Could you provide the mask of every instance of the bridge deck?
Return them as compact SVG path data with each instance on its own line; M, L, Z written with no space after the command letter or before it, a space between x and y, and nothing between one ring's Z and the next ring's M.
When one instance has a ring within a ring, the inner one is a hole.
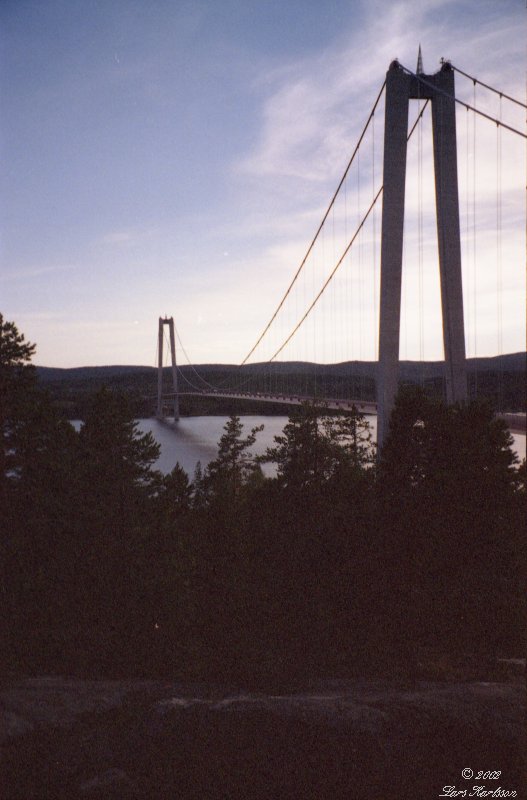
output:
M291 394L237 392L221 391L217 390L207 392L197 391L178 392L178 396L197 396L246 400L294 406L298 406L306 402L314 402L314 397ZM331 398L317 398L320 404L330 410L351 410L354 406L360 412L367 415L377 415L377 403L372 401L352 400L347 400ZM527 431L526 413L504 413L497 415L504 420L512 433L525 435ZM162 396L167 399L173 398L174 394L167 393Z
M219 391L201 392L195 391L178 392L178 396L197 396L246 400L286 405L297 406L307 402L311 403L316 399L321 405L329 410L351 410L354 406L362 413L372 415L377 413L377 403L370 401L337 399L331 398L315 398L308 396L289 394L239 392ZM167 393L162 396L168 399L173 398L175 394Z

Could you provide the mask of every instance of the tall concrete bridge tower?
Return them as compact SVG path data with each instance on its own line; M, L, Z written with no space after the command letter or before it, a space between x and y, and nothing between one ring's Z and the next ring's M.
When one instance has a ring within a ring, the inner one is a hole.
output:
M165 417L163 398L163 354L164 332L164 326L168 324L170 341L173 392L174 394L173 407L174 421L178 421L180 416L179 411L179 405L177 375L176 356L174 322L173 317L159 317L158 345L158 382L157 405L157 419L164 419Z
M387 434L398 384L403 235L409 99L430 99L432 106L433 142L437 226L447 403L466 402L467 391L461 261L456 135L454 71L447 61L435 75L424 75L420 47L416 75L409 74L394 60L387 73L385 110L383 200L381 246L381 276L378 397L378 443L380 448Z

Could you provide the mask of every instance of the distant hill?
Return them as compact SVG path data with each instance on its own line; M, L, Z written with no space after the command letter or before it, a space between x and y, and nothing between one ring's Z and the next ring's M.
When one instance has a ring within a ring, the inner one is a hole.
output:
M67 368L59 368L39 366L36 367L37 373L41 381L63 381L93 379L101 379L119 376L156 371L155 367L150 367L130 365L114 365L110 366L98 366Z
M319 364L312 362L294 362L265 362L249 364L242 367L232 364L201 364L192 366L182 365L180 368L184 375L194 369L200 374L225 373L238 371L250 374L267 373L278 374L282 373L295 374L310 372L338 376L354 375L375 378L377 374L378 362L368 361L353 361L334 364ZM156 374L157 367L133 365L111 365L68 368L57 368L41 366L36 367L39 378L43 381L100 380L142 374ZM476 371L481 372L492 371L525 372L527 367L527 353L520 352L498 356L467 359L467 367L470 372ZM402 380L418 380L442 377L444 368L444 361L400 361L400 376ZM169 367L164 368L169 371Z
M256 363L241 367L230 364L201 364L194 367L186 365L180 368L180 389L203 389L209 384L226 388L242 388L254 392L280 391L281 386L287 392L311 396L352 397L374 401L378 362L354 361L328 365L303 362ZM123 365L64 368L37 367L38 376L64 414L72 418L84 417L91 394L103 386L127 394L136 416L148 416L154 413L157 390L157 368L149 366ZM469 359L467 364L469 396L488 399L497 410L512 412L524 411L526 402L526 353L516 353L497 357ZM211 397L188 396L181 398L181 412L188 415L270 413L269 404L261 404L261 408L253 401L235 401ZM400 366L400 382L422 384L430 394L444 396L444 361L425 362L403 361ZM170 384L170 367L164 367L164 378L167 389ZM271 407L271 413L289 413L286 406Z

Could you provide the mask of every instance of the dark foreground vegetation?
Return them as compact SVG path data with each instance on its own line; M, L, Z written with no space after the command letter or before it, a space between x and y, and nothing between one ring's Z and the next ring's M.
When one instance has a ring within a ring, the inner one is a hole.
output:
M415 390L400 394L388 441L377 465L367 422L358 413L333 417L312 406L301 407L264 458L276 464L277 478L265 479L249 452L258 430L247 433L236 416L226 424L216 460L191 478L177 465L166 477L153 469L159 448L149 433L141 436L124 397L103 389L93 396L79 433L59 416L40 387L29 362L34 350L11 323L1 323L0 364L1 484L4 651L10 670L112 676L184 676L257 686L293 685L315 676L385 675L417 676L442 661L454 675L460 663L475 674L490 669L497 657L524 655L525 467L515 468L508 431L484 404L449 408Z
M439 796L443 786L469 787L460 776L463 767L503 770L500 786L521 791L520 689L490 682L506 680L505 660L525 654L525 465L515 465L508 432L487 406L447 407L418 390L402 392L397 402L388 439L378 464L365 419L357 413L336 417L308 404L297 411L265 457L277 466L276 478L266 479L249 451L259 431L245 432L238 416L227 422L214 462L190 478L178 465L165 477L153 468L159 449L150 434L141 435L125 397L102 388L86 404L83 427L76 433L42 389L30 361L34 350L13 325L0 319L0 464L2 639L1 703L7 711L8 742L2 771L8 800L56 798L328 798L419 798Z

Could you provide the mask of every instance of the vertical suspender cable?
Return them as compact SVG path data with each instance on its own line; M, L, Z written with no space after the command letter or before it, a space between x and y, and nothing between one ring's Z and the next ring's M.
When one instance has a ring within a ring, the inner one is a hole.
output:
M319 311L321 318L322 337L321 342L321 351L322 355L321 364L321 386L320 391L322 396L324 396L327 387L326 370L324 365L324 361L326 357L327 339L326 335L327 331L327 324L324 306L328 299L326 295L321 304ZM322 268L321 272L324 276L326 273L326 226L324 225L322 232ZM313 292L315 295L315 286L313 283Z
M306 397L308 394L308 363L307 354L309 350L309 329L306 325L303 333L304 339L304 353L303 388L303 393ZM306 283L307 279L306 274L306 268L302 272L302 308L306 307ZM298 319L298 309L295 318Z
M336 281L333 281L332 292L332 301L333 335L332 352L333 356L332 358L333 364L337 364L337 349L338 327L336 293ZM332 210L332 264L336 263L335 231L335 205Z
M422 162L422 119L419 113L418 132L418 168L417 172L418 192L418 234L417 238L418 252L418 289L419 293L418 308L419 341L420 383L422 387L424 380L424 369L423 365L424 353L424 348L423 344L424 336L424 313L423 305L424 301L423 282L423 227L422 223L423 213L423 195ZM418 102L419 112L421 112L421 101L419 97Z
M501 205L502 177L501 126L497 123L496 130L496 245L497 253L496 257L497 271L496 299L497 305L497 347L499 360L498 361L498 381L497 402L499 411L503 411L503 376L502 357L503 353L502 342L502 240L501 236L502 228L502 209ZM502 113L502 98L500 94L499 114L500 120Z
M358 294L359 298L358 331L359 348L360 374L360 399L363 399L364 394L363 357L363 298L363 266L362 262L363 250L363 234L361 229L359 233L358 253L359 265L358 273L359 275L359 290ZM360 223L361 215L361 190L360 167L360 150L357 155L357 219Z
M377 319L378 315L377 300L377 253L376 230L376 207L374 204L372 214L373 250L373 326L374 330L373 335L374 348L373 361L378 360L378 326ZM375 114L372 117L372 201L374 200L376 192L376 176L375 169L376 165L375 140Z
M470 144L469 108L466 108L466 129L465 133L466 143L465 170L465 262L467 273L467 287L471 287L471 277L470 273L471 267L471 261L470 256L471 252L470 243L470 204L469 200L470 196ZM467 347L469 352L473 351L472 336L473 331L472 318L472 307L469 314L467 311L468 332L467 341ZM470 290L468 293L470 300Z
M314 374L314 383L313 396L317 397L318 393L317 378L318 378L317 371L317 348L316 325L316 315L314 315L312 320L313 328L313 352ZM314 280L315 270L313 265L312 271L311 290L312 295L316 294L315 293L315 284Z
M473 205L472 214L473 236L473 299L474 321L474 389L476 399L478 395L478 368L477 364L478 346L477 338L478 332L478 316L477 293L477 253L476 222L476 157L477 153L476 148L477 140L476 135L477 119L474 113L473 126L473 163L472 186L472 201ZM476 108L476 81L473 82L473 104L475 110Z
M352 282L351 278L352 272L351 268L352 256L350 252L348 262L348 268L345 274L344 292L343 331L343 336L345 334L344 361L349 361L350 366L348 370L348 385L346 393L348 398L353 398L353 371L352 367L353 355L353 324L352 301ZM348 240L348 215L347 192L347 180L344 185L344 238L345 244Z

